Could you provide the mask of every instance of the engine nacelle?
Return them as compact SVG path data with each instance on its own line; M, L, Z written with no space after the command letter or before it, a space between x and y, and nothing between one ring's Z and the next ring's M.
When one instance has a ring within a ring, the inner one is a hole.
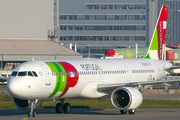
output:
M30 109L30 107L28 103L28 100L18 99L20 98L13 97L13 102L15 106L19 109L24 110ZM43 102L43 100L39 100L38 100L36 105L35 103L35 108L33 109L35 109L41 106Z
M142 94L141 93L138 89L131 87L120 87L116 89L112 92L111 97L111 101L114 107L120 110L133 110L137 108L141 105L143 98Z

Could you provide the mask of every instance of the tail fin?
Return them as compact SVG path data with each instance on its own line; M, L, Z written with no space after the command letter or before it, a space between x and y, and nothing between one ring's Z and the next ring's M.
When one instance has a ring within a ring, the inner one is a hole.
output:
M165 42L165 38L166 30L167 22L168 6L162 6L162 8L161 8L159 16L157 21L156 24L153 35L151 39L151 43L150 43L148 51L144 58L151 59L158 59L162 60L163 58L162 59L163 51L163 45Z

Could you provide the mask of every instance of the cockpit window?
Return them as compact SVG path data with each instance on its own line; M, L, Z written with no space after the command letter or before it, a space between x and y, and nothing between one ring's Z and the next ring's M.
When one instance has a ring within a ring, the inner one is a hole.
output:
M33 73L35 77L38 77L37 73L34 71L31 72Z
M18 76L26 76L27 75L27 71L22 71L24 72L20 72L19 71Z
M33 78L33 75L31 71L28 71L28 76L32 76Z
M13 71L11 75L12 76L28 76L35 77L33 76L38 77L37 73L34 71L20 71L22 72Z
M15 72L14 70L11 75L12 76L16 76L17 74L16 70Z

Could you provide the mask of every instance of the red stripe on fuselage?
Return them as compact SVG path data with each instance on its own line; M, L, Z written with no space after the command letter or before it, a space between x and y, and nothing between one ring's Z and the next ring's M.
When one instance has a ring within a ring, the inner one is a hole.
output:
M61 96L66 95L64 94L68 91L69 87L73 87L77 84L79 76L78 76L76 68L70 64L66 62L59 62L63 67L65 70L67 74L67 83L65 89L61 95L58 97L63 97ZM74 76L72 77L73 76L68 73L73 72L74 74Z

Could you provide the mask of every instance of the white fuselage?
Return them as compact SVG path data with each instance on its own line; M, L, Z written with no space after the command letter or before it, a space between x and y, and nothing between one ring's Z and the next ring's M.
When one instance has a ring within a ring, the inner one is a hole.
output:
M149 59L91 59L89 60L68 60L46 61L32 61L24 63L15 68L13 71L18 73L16 75L12 75L9 79L7 85L8 90L11 95L23 99L50 99L55 98L59 99L66 98L76 98L80 97L95 98L103 97L106 93L99 93L97 90L97 84L109 84L130 83L135 82L148 81L159 80L168 73L162 68L172 66L172 64L166 61L153 60ZM32 73L32 71L36 72L37 76L33 75L22 75L18 72L23 72ZM60 67L56 66L59 65Z

